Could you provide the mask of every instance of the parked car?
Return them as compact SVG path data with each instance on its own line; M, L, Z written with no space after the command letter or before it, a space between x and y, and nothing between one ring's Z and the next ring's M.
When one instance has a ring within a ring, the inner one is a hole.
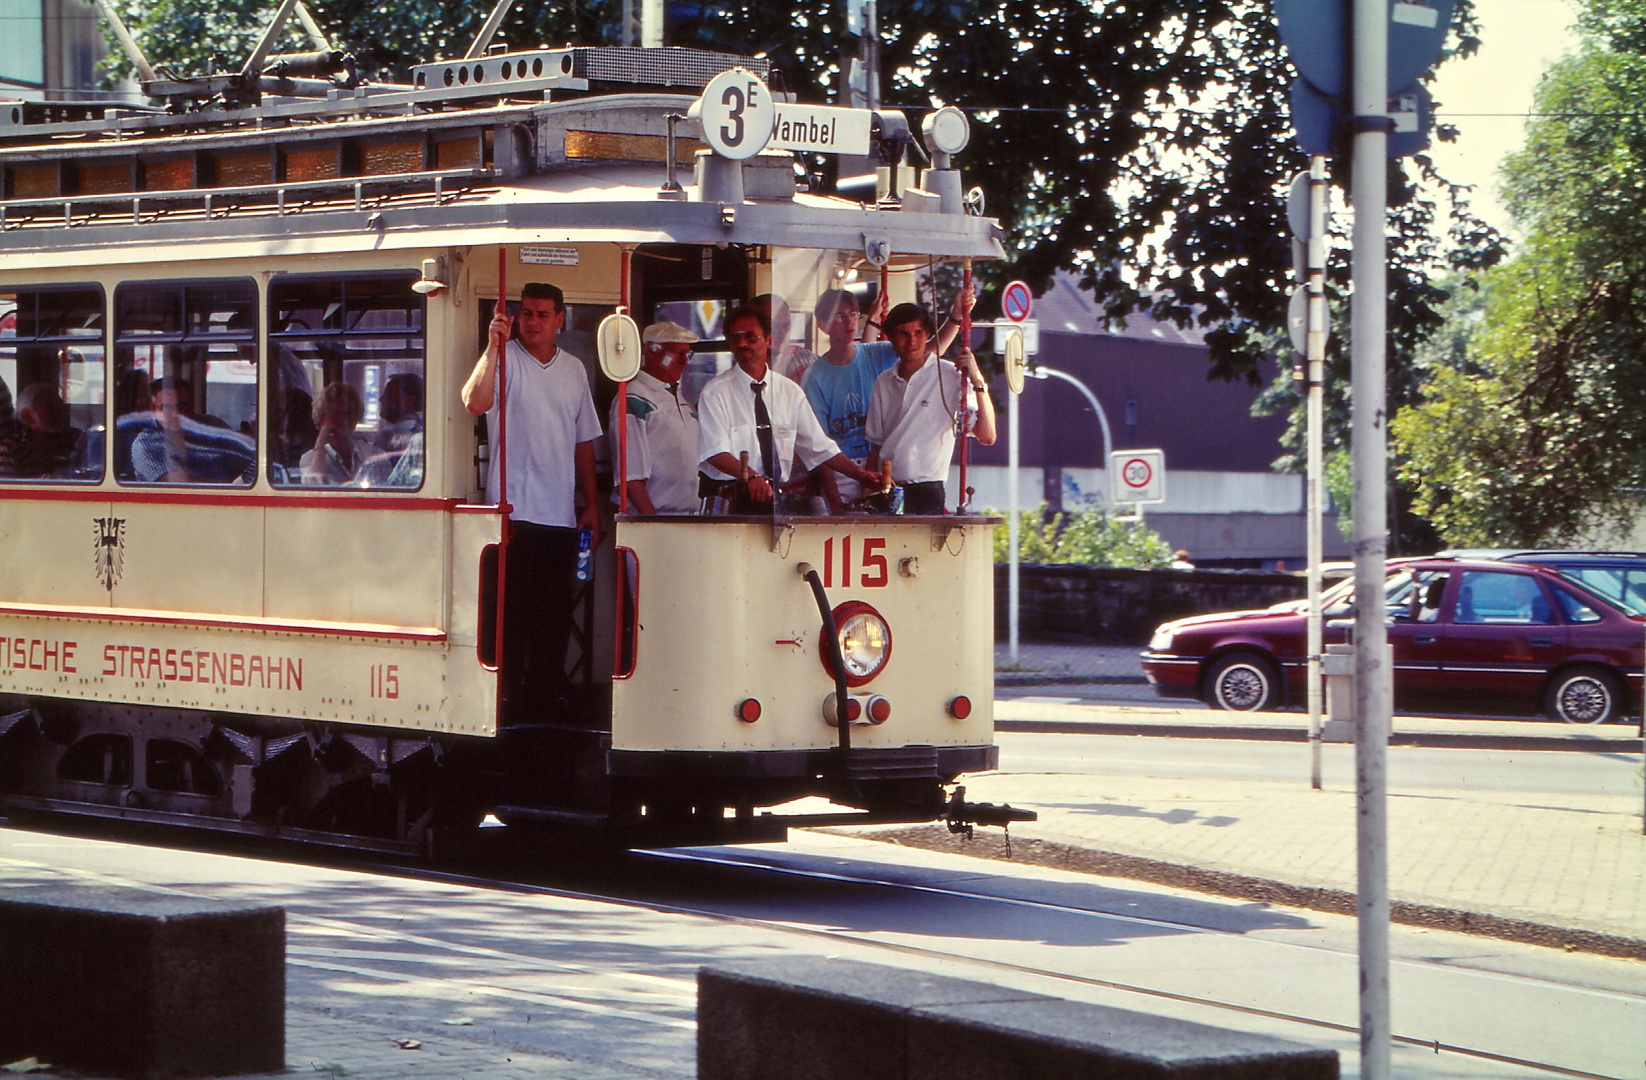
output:
M1639 697L1646 646L1646 616L1614 603L1568 571L1525 560L1434 558L1400 560L1390 567L1386 590L1396 703L1403 706L1429 704L1474 711L1484 704L1544 711L1570 723L1600 723L1630 713ZM1214 707L1239 711L1276 708L1302 699L1306 688L1306 612L1269 610L1195 616L1159 626L1142 658L1145 674L1162 697L1199 697ZM1325 643L1345 641L1346 631L1329 625L1352 615L1352 591L1335 592L1326 609Z

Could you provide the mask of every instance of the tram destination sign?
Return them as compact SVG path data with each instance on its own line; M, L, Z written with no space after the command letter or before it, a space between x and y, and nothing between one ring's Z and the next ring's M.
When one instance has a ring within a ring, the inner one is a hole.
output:
M869 110L778 101L757 74L735 67L713 78L688 113L700 121L706 141L720 155L737 160L747 159L766 149L865 156L870 153L874 113Z
M870 152L872 113L868 110L826 106L784 103L777 106L777 118L770 146L774 148L802 152L815 152L865 156Z

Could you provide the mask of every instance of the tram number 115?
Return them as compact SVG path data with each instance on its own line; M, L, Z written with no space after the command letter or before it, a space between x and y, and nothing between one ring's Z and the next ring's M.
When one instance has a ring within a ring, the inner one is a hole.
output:
M398 665L390 664L388 665L372 665L369 670L370 685L369 696L376 698L397 699L399 695Z
M863 588L884 588L889 582L887 559L883 552L886 542L883 537L868 537L861 541L859 557L859 579L854 583ZM839 540L839 586L850 588L853 584L853 537L848 534ZM824 587L829 588L836 586L836 540L832 537L824 540L823 561Z

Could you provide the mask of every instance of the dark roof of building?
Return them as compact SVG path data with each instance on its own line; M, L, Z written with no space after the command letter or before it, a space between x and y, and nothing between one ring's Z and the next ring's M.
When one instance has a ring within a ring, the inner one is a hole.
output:
M1135 313L1127 318L1124 325L1106 326L1103 311L1090 292L1080 290L1078 274L1062 272L1056 276L1050 289L1035 300L1033 315L1039 322L1042 334L1049 332L1123 337L1183 344L1199 345L1203 343L1203 333L1197 328L1180 329L1167 323L1161 323L1145 312Z
M1063 276L1036 304L1034 315L1040 320L1040 351L1031 361L1069 374L1086 385L1098 399L1109 422L1114 450L1162 448L1169 469L1266 473L1285 450L1279 441L1287 426L1286 415L1254 417L1250 409L1259 394L1276 376L1273 363L1262 364L1259 384L1210 380L1207 350L1199 334L1186 334L1138 315L1124 329L1106 332L1096 328L1100 309L1074 285L1073 276ZM1029 380L1019 405L1023 432L1020 448L1022 466L1103 468L1102 430L1088 402L1076 387L1058 379ZM973 447L971 459L981 464L1005 464L1006 440L1002 438L992 447Z

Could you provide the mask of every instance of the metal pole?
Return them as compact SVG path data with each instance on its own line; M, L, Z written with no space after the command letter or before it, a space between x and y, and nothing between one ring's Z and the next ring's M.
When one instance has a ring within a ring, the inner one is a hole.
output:
M476 58L483 54L491 42L514 0L498 0L473 42L465 54L464 59Z
M283 0L258 43L242 68L241 75L246 78L254 78L259 75L280 34L296 5L296 0Z
M132 62L141 83L150 83L156 81L156 74L118 14L110 0L95 0L98 6L128 57Z
M970 493L968 485L969 441L970 422L964 400L966 392L964 386L960 392L958 428L958 437L960 445L959 466L959 489L956 508L956 514L965 514L969 503ZM971 325L970 308L964 308L960 320L960 336L961 348L967 350L971 348ZM972 287L972 262L970 258L963 258L962 296ZM886 270L882 268L883 288ZM981 393L988 393L986 388Z
M1323 706L1322 666L1323 638L1323 614L1321 609L1322 515L1323 402L1324 351L1326 336L1326 307L1324 291L1326 177L1324 156L1313 156L1310 165L1310 228L1308 246L1308 311L1306 367L1307 387L1307 459L1306 504L1308 615L1307 634L1307 692L1312 790L1322 789L1322 750L1321 733Z
M1352 326L1353 490L1356 617L1354 652L1356 743L1357 842L1357 909L1360 969L1360 1076L1365 1080L1388 1080L1390 1073L1389 899L1387 869L1387 745L1392 698L1384 604L1386 537L1386 255L1387 53L1389 0L1355 0L1353 10L1353 138L1352 193L1354 209Z
M1019 394L1007 391L1008 417L1008 589L1009 617L1009 654L1012 667L1018 667L1020 660L1020 570L1019 471L1020 459L1019 419Z

